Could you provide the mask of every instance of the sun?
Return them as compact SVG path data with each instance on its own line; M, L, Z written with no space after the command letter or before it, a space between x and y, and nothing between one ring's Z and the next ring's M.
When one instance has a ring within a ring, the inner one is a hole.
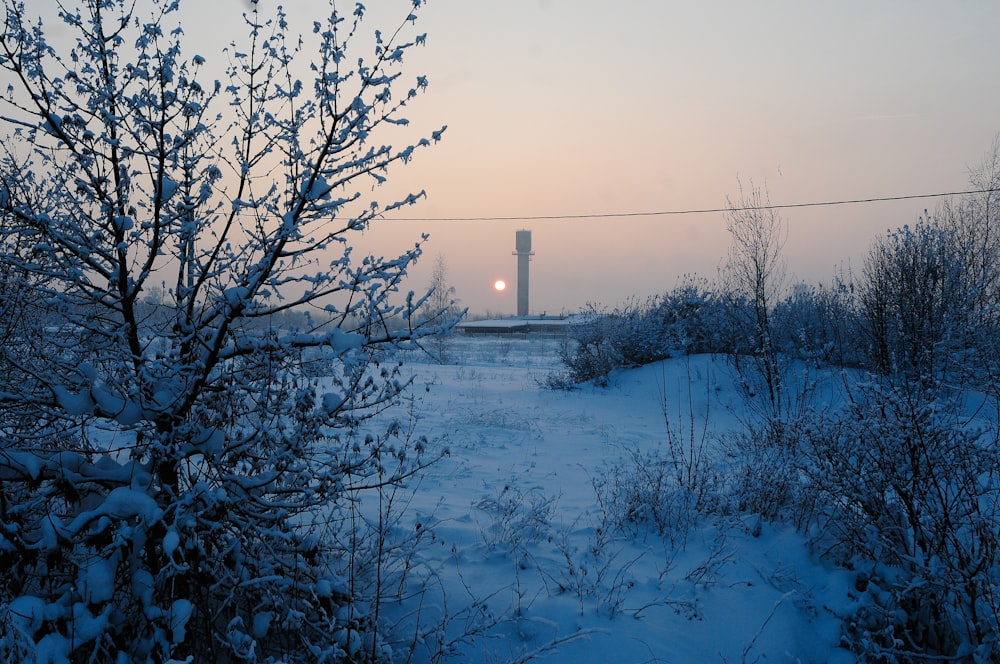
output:
M505 281L499 278L493 285L494 289L498 292L502 292L506 289L507 285Z

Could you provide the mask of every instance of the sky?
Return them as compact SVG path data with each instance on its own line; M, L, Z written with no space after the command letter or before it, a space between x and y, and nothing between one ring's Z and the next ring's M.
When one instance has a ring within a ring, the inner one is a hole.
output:
M710 2L515 0L502 3L431 0L422 12L420 27L429 37L416 63L432 84L413 115L415 125L448 124L445 140L406 169L429 194L421 206L403 211L410 218L605 214L726 207L727 197L738 198L740 183L766 186L772 203L793 203L958 191L967 188L969 168L979 163L1000 129L1000 90L994 70L1000 51L994 32L1000 21L1000 2ZM610 218L595 220L393 222L387 236L425 229L432 236L426 251L444 256L458 296L473 311L513 312L515 295L490 292L495 277L515 281L514 231L530 228L533 239L530 302L532 313L571 311L591 302L610 306L670 289L688 272L713 279L730 243L723 214ZM837 269L856 268L872 239L889 229L912 222L936 200L783 210L789 233L784 252L792 279L828 283Z
M969 168L979 164L1000 129L1000 88L995 73L1000 47L994 33L1000 22L1000 3L988 1L858 0L818 3L793 1L531 0L428 0L411 34L427 33L426 46L407 56L406 76L426 75L431 85L409 110L414 139L447 124L444 140L392 174L389 187L428 192L425 200L374 225L359 245L378 255L397 255L427 231L425 257L411 273L410 289L426 288L437 256L443 257L458 299L474 313L511 314L515 309L516 258L512 254L516 229L532 230L531 313L570 313L590 303L609 307L672 289L686 273L714 279L730 244L723 215L615 216L651 211L720 208L744 186L765 186L773 203L784 204L958 191L967 188ZM856 269L873 237L914 220L936 199L783 210L789 234L783 253L791 280L827 284L837 270ZM238 13L248 6L247 0L221 0L207 6L190 4L187 37L208 57L224 26L239 27ZM370 1L368 29L395 27L410 8L406 0ZM292 0L286 9L306 25L327 13L323 0ZM587 215L612 215L599 219L471 220L480 217ZM500 294L491 285L501 277L513 286ZM260 0L265 13L274 0Z

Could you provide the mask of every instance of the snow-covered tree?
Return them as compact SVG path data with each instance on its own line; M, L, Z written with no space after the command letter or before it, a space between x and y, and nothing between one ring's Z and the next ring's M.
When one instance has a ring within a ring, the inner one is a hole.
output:
M980 193L966 195L945 201L935 216L939 223L950 230L955 254L961 257L968 292L964 303L968 308L967 316L975 337L971 345L975 347L976 357L966 362L977 376L977 382L996 399L1000 399L1000 336L1000 262L1000 135L987 150L980 164L970 171L969 186Z
M980 164L971 169L969 176L969 187L979 192L945 200L936 216L942 223L953 230L955 240L964 255L970 283L975 290L973 303L977 310L989 311L994 317L998 314L992 304L1000 299L1000 214L1000 136L997 136L987 150Z
M408 268L420 255L423 237L397 257L354 256L352 241L383 213L420 199L421 192L377 201L388 170L438 138L443 128L397 148L382 139L405 128L404 109L427 85L425 77L404 78L400 63L425 36L410 36L421 0L403 2L397 29L367 31L361 3L342 13L336 1L306 36L293 35L282 9L266 18L254 2L244 18L246 39L212 54L185 50L177 0L85 0L79 9L60 2L56 29L37 17L38 4L4 0L4 30L0 38L4 139L0 145L0 298L4 314L0 427L0 660L33 653L42 661L230 661L378 659L385 655L375 604L363 602L358 545L363 539L350 507L359 492L401 482L433 457L401 426L372 430L367 417L390 405L406 386L384 349L423 334L413 317L423 300L399 291ZM301 326L289 326L292 311L311 311ZM205 74L217 65L221 82Z
M785 291L785 262L781 254L787 235L786 223L771 205L766 189L756 186L744 191L741 183L739 200L728 201L726 217L727 229L732 237L727 259L720 272L721 286L730 299L729 313L733 316L733 330L740 332L738 346L731 356L749 392L763 395L766 409L771 419L779 419L785 415L788 399L783 388L774 310Z
M458 316L462 313L455 296L457 291L450 281L447 262L442 254L438 254L435 258L434 266L429 285L430 293L424 305L423 313L426 319L440 318L443 313L445 320L452 319Z
M945 372L961 371L961 350L972 337L974 303L976 290L969 280L970 275L962 248L955 243L955 231L926 216L912 226L905 226L888 233L874 243L865 260L860 291L863 331L867 339L871 363L876 370L885 375L899 375L905 380L931 381L940 379Z
M443 254L439 253L435 258L429 286L429 293L422 308L421 314L423 321L427 324L434 324L440 327L442 333L433 335L429 344L425 347L441 364L448 360L448 333L453 325L465 315L466 310L460 306L456 296L456 289L452 284L449 277L447 263Z

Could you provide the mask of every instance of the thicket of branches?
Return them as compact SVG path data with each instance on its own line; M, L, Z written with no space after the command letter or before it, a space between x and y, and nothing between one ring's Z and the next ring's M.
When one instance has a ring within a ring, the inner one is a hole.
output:
M243 19L244 37L229 49L203 55L185 49L176 2L88 0L78 10L59 3L57 29L37 18L38 4L5 0L0 59L4 88L0 150L0 492L0 659L58 661L247 661L252 660L367 661L385 658L391 646L378 613L392 567L383 519L357 507L362 493L391 491L439 455L404 425L372 430L368 418L394 402L406 386L388 349L425 332L413 322L424 301L399 289L408 268L420 255L422 238L395 257L354 256L351 242L384 212L419 199L419 192L383 205L374 196L392 166L404 163L442 131L398 146L380 142L426 85L424 77L403 78L400 63L424 37L411 33L420 1L404 3L397 29L367 30L362 6L341 13L338 2L300 39L281 10L266 17L255 3ZM432 311L419 325L440 330L441 319Z

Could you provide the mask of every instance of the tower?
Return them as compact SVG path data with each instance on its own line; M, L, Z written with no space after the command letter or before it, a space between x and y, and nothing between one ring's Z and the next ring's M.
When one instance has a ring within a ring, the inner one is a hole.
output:
M517 316L521 317L529 315L529 264L530 258L534 253L531 249L531 230L517 230L516 235L515 250L512 254L518 256L517 287Z

